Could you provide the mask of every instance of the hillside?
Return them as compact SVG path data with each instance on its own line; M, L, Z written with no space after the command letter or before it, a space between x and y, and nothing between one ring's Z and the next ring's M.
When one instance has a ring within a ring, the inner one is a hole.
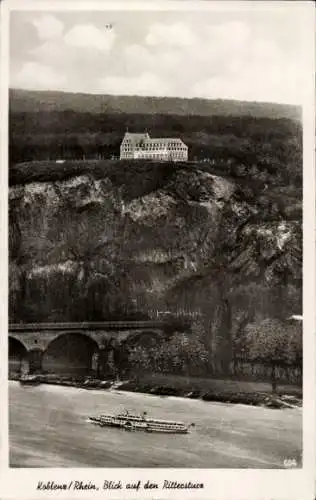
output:
M233 365L236 374L252 373L258 338L265 340L267 331L279 332L279 341L289 343L293 351L283 350L283 377L289 378L289 361L300 369L299 337L294 331L289 335L288 316L301 313L302 275L302 127L292 108L274 105L198 100L138 98L12 91L9 120L10 240L10 321L89 321L156 316L159 311L167 311L178 318L194 318L194 332L154 348L149 356L149 349L129 353L129 367L150 370L157 361L161 370L195 374L227 373ZM152 137L180 137L189 147L189 162L173 164L144 161L115 161L126 127L132 132L148 130ZM250 338L254 348L245 361L245 349ZM263 373L268 376L270 360L265 359ZM249 324L248 338L242 337ZM62 157L65 163L55 163Z
M75 93L68 93L53 91L30 91L18 89L11 89L9 97L10 101L10 111L14 113L28 112L61 111L71 110L78 113L107 114L119 113L130 114L155 114L189 116L193 115L206 116L250 116L254 118L264 118L277 119L286 118L296 120L301 120L301 107L272 103L247 102L232 100L218 100L153 97L127 96L100 95Z
M204 327L210 366L217 371L226 371L232 355L232 339L242 322L259 322L266 318L277 318L283 322L290 314L301 312L302 275L301 270L302 237L301 232L301 186L268 173L261 181L255 171L233 170L219 175L206 166L202 168L197 164L160 164L141 162L80 161L62 164L39 162L18 165L11 170L10 210L10 319L16 321L75 321L120 318L139 313L150 317L154 311L171 311L175 314L199 314Z

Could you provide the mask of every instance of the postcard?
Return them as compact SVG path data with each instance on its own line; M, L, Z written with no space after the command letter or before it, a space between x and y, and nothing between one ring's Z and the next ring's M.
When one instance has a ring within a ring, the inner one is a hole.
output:
M3 246L2 250L1 427L1 499L80 499L313 499L315 495L315 186L314 5L310 2L143 1L139 2L5 1L1 5L2 192Z

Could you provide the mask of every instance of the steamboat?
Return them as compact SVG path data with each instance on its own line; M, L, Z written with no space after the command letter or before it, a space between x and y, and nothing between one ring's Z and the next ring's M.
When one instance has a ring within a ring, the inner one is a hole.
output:
M189 432L190 428L194 427L194 424L186 424L182 422L172 421L159 419L149 418L145 412L139 415L137 414L132 414L127 411L114 415L101 415L97 417L89 417L90 422L103 427L114 427L130 431L134 431L141 430L145 432L152 433L154 432L159 433L186 434Z

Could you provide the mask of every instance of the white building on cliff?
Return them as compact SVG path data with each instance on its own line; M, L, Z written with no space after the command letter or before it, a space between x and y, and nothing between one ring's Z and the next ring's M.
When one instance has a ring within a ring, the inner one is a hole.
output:
M141 133L139 134L126 132L122 141L120 148L120 159L147 159L165 161L188 161L188 148L180 138L150 138L149 133Z

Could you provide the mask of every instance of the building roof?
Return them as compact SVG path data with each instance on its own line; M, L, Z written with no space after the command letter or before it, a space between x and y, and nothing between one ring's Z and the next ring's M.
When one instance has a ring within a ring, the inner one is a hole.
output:
M147 133L134 133L126 132L124 136L123 140L128 139L130 139L134 141L143 140L148 140L149 138L149 134Z
M146 139L146 143L154 143L158 142L163 144L174 143L180 143L184 144L182 140L179 138L148 138L150 139Z
M147 132L145 133L134 133L126 132L123 138L123 141L127 139L129 139L133 141L133 142L142 141L149 144L157 143L158 142L162 144L166 144L170 143L177 144L184 144L182 140L179 138L164 138L166 137L160 138L151 138Z

